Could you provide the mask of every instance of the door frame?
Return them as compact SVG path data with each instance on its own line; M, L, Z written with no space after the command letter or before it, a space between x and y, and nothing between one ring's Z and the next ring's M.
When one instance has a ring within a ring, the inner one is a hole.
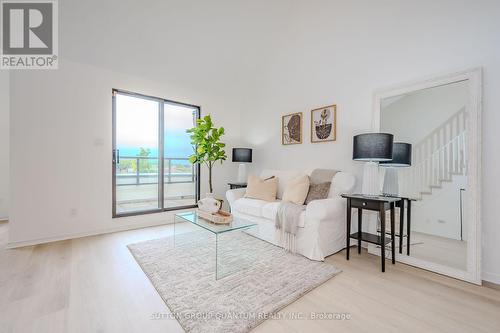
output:
M169 211L193 208L197 207L197 203L200 199L200 187L201 169L198 163L195 166L196 173L195 178L195 204L168 208L164 208L164 167L164 103L184 106L193 108L196 113L196 119L200 119L201 115L201 107L197 105L185 103L167 99L152 96L120 89L112 88L112 161L111 165L112 169L112 218L126 217L164 212ZM159 102L159 137L158 146L159 158L158 191L158 199L160 208L151 209L142 211L135 211L123 213L117 213L116 206L116 160L115 155L117 150L116 145L116 94L121 94L144 99L153 100Z

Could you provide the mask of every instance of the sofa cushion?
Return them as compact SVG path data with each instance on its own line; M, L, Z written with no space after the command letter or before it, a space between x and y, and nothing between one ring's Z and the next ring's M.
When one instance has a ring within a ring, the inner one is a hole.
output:
M277 202L266 203L262 208L262 216L267 219L274 221L275 220L278 208L281 203L281 201L277 201Z
M310 182L309 181L309 176L304 175L295 178L291 181L290 181L285 189L282 200L294 203L299 205L303 205L306 198L308 194Z
M235 211L241 213L258 217L262 217L262 209L268 202L263 200L248 198L241 198L236 200L231 208Z
M272 177L266 179L262 179L256 176L252 175L248 178L247 190L246 188L245 198L249 198L258 199L268 201L273 201L276 199L276 195L278 186L278 178Z
M261 172L260 177L264 179L274 176L278 178L278 183L277 196L276 194L277 199L282 199L285 188L291 180L297 177L305 174L306 173L296 171L282 170L276 170L266 169Z
M277 202L267 203L262 207L262 217L267 218L265 219L270 220L274 223L279 206L282 202L278 201ZM305 211L303 211L300 216L298 226L303 228L305 225Z

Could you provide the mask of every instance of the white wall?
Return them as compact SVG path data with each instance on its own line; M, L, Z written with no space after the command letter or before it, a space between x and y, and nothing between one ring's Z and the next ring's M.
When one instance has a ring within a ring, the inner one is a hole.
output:
M62 60L57 71L20 71L11 74L11 194L12 198L10 234L9 244L15 245L103 232L109 230L153 223L170 222L170 215L164 214L115 219L111 218L112 193L111 178L112 127L111 88L118 88L168 98L202 106L202 115L211 113L216 124L227 128L225 140L236 143L239 132L239 119L232 114L236 102L229 97L213 95L207 92L194 91L165 82L153 82L136 77L74 62ZM223 197L227 181L235 178L237 168L230 162L215 167L215 193ZM206 170L202 168L202 193L206 193Z
M8 219L9 214L9 71L0 71L0 220Z
M360 177L361 163L352 162L352 135L371 130L373 94L375 90L421 78L480 66L484 67L483 163L483 279L500 283L500 225L498 221L497 202L500 195L500 153L497 147L500 118L500 61L500 26L499 21L500 1L400 1L396 0L374 1L339 1L296 2L288 12L290 16L287 27L282 30L275 52L270 53L265 69L261 70L259 89L255 92L251 109L242 119L245 140L255 147L255 161L252 165L254 173L265 167L302 169L313 166L325 166L353 171ZM338 105L338 140L332 143L310 144L309 139L310 109L333 103ZM305 142L300 145L282 146L280 142L280 118L282 114L304 111Z
M392 103L381 108L380 131L394 134L394 140L398 142L406 142L415 145L419 143L427 136L455 114L466 107L469 97L468 82L460 82L448 85L420 91L401 96Z
M412 210L411 227L413 231L454 239L461 240L461 229L462 227L462 238L467 241L467 220L463 220L463 226L461 227L460 214L460 188L466 188L466 177L455 175L452 182L443 182L441 189L433 188L431 195L427 194L423 195L422 199L413 203ZM463 201L464 205L461 207L465 208L465 202Z

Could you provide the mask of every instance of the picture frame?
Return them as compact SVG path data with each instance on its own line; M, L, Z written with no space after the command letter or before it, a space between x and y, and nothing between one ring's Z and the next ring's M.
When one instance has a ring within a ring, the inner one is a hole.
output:
M303 135L303 113L301 112L294 113L288 114L282 116L281 129L281 133L282 145L286 145L301 144Z
M335 104L326 106L311 110L311 143L316 143L336 141L337 115L337 109Z

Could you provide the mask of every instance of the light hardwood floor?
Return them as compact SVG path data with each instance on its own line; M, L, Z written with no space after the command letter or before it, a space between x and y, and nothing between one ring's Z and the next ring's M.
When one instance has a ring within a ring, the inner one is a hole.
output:
M412 243L416 243L412 247L412 255L413 257L455 268L465 270L467 269L467 242L454 239L436 236L417 232L413 232L411 236Z
M0 222L0 332L142 332L183 332L180 326L174 319L152 320L151 316L156 313L168 313L168 309L130 254L126 244L171 235L173 230L171 225L115 233L10 250L5 249L8 224ZM480 332L500 332L500 291L484 287L480 287L401 264L391 265L388 260L386 273L380 273L379 258L363 252L359 257L354 250L352 258L348 263L343 252L327 258L327 262L337 266L344 271L281 311L286 313L299 312L306 314L311 312L346 313L351 315L351 320L268 320L256 328L255 332ZM184 223L178 228L188 232L191 227Z

